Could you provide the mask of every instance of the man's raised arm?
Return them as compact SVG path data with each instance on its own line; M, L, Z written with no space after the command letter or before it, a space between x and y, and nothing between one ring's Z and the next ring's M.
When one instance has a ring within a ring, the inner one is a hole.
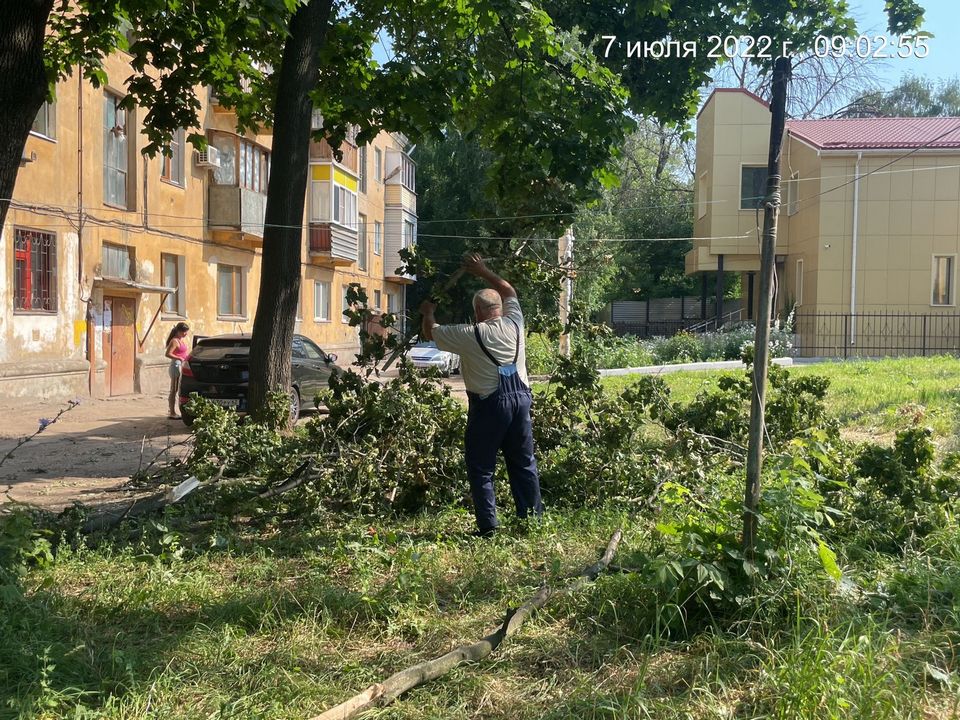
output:
M504 300L517 297L517 293L510 283L503 279L487 267L482 257L479 253L472 253L463 259L463 266L466 271L482 279L493 289L497 291Z

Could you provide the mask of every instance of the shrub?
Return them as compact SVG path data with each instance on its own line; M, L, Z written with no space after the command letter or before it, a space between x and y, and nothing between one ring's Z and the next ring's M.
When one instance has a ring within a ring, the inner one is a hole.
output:
M652 347L652 352L655 362L662 364L671 363L694 362L704 358L704 345L700 336L684 331L669 338L655 340Z
M354 372L339 373L331 379L330 388L321 398L330 412L307 423L305 450L320 459L319 476L305 488L312 507L324 503L367 511L389 509L411 512L444 506L462 496L467 486L463 458L463 438L467 412L437 377L422 377L407 363L402 363L398 378L385 383L368 382Z

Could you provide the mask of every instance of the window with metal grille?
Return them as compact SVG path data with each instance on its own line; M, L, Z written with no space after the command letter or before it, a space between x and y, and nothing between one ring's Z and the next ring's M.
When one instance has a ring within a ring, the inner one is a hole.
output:
M15 311L33 311L56 312L56 234L21 228L16 228L14 240L14 294L13 299Z

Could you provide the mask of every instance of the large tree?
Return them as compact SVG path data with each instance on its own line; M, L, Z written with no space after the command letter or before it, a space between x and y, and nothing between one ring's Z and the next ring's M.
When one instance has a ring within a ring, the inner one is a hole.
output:
M954 77L947 80L936 81L932 79L914 75L907 75L893 88L888 91L874 89L862 94L837 114L842 117L900 117L923 116L960 116L960 78Z

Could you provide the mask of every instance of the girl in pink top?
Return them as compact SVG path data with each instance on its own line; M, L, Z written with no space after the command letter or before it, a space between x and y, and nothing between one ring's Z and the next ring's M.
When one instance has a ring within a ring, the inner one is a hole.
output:
M183 322L178 322L168 335L165 356L171 360L169 371L171 383L168 401L169 407L169 418L176 419L180 417L177 412L182 363L187 359L189 351L185 338L189 331L189 326Z

